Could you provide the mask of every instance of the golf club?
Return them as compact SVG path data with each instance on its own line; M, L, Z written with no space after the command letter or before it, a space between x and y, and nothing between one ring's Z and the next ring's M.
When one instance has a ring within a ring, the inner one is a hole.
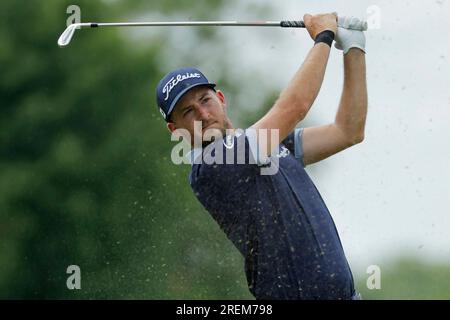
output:
M144 27L175 26L241 26L264 27L300 28L305 28L305 25L303 21L261 21L249 22L227 21L187 21L183 22L132 22L110 23L77 23L69 25L64 32L63 32L58 40L58 44L61 48L67 46L70 42L77 28L84 28L91 27L89 28L106 27ZM360 30L367 30L367 22L361 22L360 24L353 26L353 29Z

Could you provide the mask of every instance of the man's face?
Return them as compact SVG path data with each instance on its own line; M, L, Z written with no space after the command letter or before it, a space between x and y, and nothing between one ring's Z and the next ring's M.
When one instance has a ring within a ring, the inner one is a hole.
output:
M176 129L185 129L189 131L192 140L190 144L193 144L193 140L196 135L198 140L202 136L206 129L219 129L224 135L226 129L231 128L231 125L225 111L226 106L225 102L225 98L222 92L218 91L216 92L210 88L205 86L199 86L188 91L176 105L167 128L172 132ZM202 132L194 132L194 121L200 121L202 124Z

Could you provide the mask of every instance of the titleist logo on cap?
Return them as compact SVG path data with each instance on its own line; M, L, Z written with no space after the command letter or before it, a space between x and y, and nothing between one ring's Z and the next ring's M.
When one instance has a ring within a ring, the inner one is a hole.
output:
M167 94L166 95L164 100L167 101L169 97L170 93L176 85L185 80L192 78L201 78L201 75L198 73L187 73L185 74L178 74L175 79L175 77L173 77L164 85L163 89L163 93Z

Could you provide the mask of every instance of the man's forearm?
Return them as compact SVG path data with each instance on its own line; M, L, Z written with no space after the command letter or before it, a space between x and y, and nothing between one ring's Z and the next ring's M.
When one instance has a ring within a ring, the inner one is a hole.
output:
M322 84L331 48L332 34L336 34L337 30L337 18L335 14L311 15L305 13L304 18L306 28L316 44L311 49L302 65L296 73L286 89L282 92L272 108L259 120L251 127L258 130L260 129L275 130L277 139L273 138L272 131L270 140L263 135L258 137L259 154L263 156L268 156L278 147L279 143L287 137L301 120L305 117L312 105L318 94Z
M342 95L335 121L335 123L349 138L354 143L363 141L364 136L364 131L367 113L367 103L368 105L366 78L366 72L365 55L363 51L353 48L344 57L344 86Z
M330 48L327 44L319 43L312 48L304 62L291 81L286 89L281 94L274 107L285 111L287 117L293 119L293 127L305 117L315 100L320 90L323 81L330 52Z

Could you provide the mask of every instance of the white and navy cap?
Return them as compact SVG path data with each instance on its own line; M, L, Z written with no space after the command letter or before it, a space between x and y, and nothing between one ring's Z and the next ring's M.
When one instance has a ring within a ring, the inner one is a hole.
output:
M198 69L191 67L183 67L175 70L169 73L164 77L161 80L158 84L156 91L157 103L159 110L167 123L169 121L170 115L173 111L177 102L181 99L183 95L193 88L199 86L208 86L213 89L217 86L213 83L210 83L206 77Z

